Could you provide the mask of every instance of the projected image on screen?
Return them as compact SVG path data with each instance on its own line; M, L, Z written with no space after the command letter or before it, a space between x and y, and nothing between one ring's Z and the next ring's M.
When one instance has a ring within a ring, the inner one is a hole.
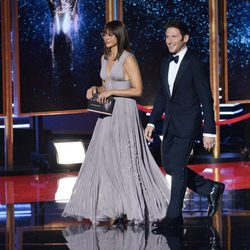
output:
M163 56L165 56L168 52L165 42L165 37L164 24L173 19L180 19L186 22L190 29L191 35L188 47L204 61L208 66L209 58L209 28L208 5L208 0L193 0L187 1L183 0L173 1L163 0L155 1L133 0L124 0L124 17L123 19L128 28L130 37L131 47L139 63L143 80L144 92L140 102L145 105L152 105L158 87L160 63Z
M78 110L86 107L86 91L92 84L100 84L101 81L99 76L100 64L100 60L103 50L103 44L100 36L105 20L105 1L98 0L94 1L80 0L50 0L44 1L36 0L32 1L18 0L19 44L20 68L20 107L21 113L28 113Z
M227 9L228 49L228 73L229 71L228 80L228 99L231 101L244 100L248 100L250 103L250 2L245 0L237 1L239 0L234 0L230 1L227 1Z

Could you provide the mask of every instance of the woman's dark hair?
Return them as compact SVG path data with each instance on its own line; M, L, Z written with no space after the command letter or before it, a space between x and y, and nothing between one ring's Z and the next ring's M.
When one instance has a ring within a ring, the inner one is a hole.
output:
M189 35L189 31L187 26L183 21L179 20L173 20L169 21L164 27L166 31L167 29L172 27L175 28L179 29L182 36L183 38L185 35Z
M126 50L130 52L129 41L128 37L128 33L124 23L120 21L116 20L115 21L111 21L107 23L104 27L103 32L106 33L110 33L114 35L116 37L117 41L117 45L118 49L116 57L114 60L119 59L122 54L124 50ZM104 58L107 59L111 51L111 49L106 47L105 42L104 45Z

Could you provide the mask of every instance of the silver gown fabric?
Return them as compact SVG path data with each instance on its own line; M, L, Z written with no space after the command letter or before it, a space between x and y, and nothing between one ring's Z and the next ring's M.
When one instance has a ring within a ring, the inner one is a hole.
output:
M112 218L117 218L124 214L127 214L127 219L136 223L144 223L146 212L149 220L150 221L155 221L165 217L170 198L170 185L163 175L150 152L146 141L144 137L142 125L140 123L136 101L131 98L115 97L115 104L112 116L107 116L98 118L89 146L70 199L66 205L62 215L65 217L69 216L81 220L84 218L90 219L94 224ZM103 61L100 74L106 85L106 89L123 89L130 88L130 82L124 80L123 65L126 58L133 55L126 51L124 51L119 60L114 63L110 72L109 77L107 77L106 67L107 61Z

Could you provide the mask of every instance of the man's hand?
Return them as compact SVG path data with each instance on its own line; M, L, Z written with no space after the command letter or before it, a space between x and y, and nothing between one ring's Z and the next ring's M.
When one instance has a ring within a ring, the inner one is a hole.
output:
M203 136L203 145L206 150L209 151L215 146L215 137L211 137Z
M151 141L152 141L152 135L154 128L154 126L148 125L147 125L146 129L145 127L144 135L146 139L146 140Z

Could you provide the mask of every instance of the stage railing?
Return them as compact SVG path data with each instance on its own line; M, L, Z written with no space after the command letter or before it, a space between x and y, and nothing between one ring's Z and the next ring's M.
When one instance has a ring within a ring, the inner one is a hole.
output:
M233 118L224 120L216 122L216 125L226 125L242 121L242 120L246 120L246 119L250 118L250 113L249 113ZM143 112L146 113L151 113L152 111L152 109L145 108L145 107L139 104L137 104L138 109ZM164 115L163 114L162 119L164 119Z

